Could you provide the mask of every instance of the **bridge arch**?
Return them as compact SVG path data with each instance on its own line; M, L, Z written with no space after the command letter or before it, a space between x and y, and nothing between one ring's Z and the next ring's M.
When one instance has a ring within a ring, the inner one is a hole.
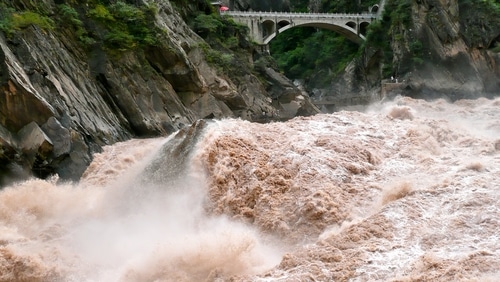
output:
M345 24L353 29L356 29L356 25L358 24L354 23L356 22L350 21Z
M359 24L359 28L358 30L361 35L366 36L367 30L368 27L370 23L368 22L362 22Z
M350 14L314 13L265 12L253 12L227 11L220 14L230 16L236 21L249 27L250 35L255 42L261 45L265 46L280 33L294 27L315 27L334 31L344 36L348 39L358 44L365 40L366 30L369 24L380 15L373 13ZM376 5L372 7L372 11L379 11Z
M278 22L277 25L279 29L280 29L286 26L291 24L292 23L288 20L282 20Z
M262 22L262 29L263 37L267 37L271 35L276 33L276 26L274 21L270 20L266 20Z
M266 45L278 35L283 32L291 28L298 27L313 27L325 29L333 31L338 33L344 36L348 39L354 42L359 44L365 40L365 34L358 33L357 28L356 30L357 24L351 21L344 25L334 24L322 22L311 22L300 24L289 24L282 27L278 25L279 29L271 34L267 34L263 38L263 44ZM365 26L364 30L366 31L366 28L369 24L369 22L362 22L359 27Z

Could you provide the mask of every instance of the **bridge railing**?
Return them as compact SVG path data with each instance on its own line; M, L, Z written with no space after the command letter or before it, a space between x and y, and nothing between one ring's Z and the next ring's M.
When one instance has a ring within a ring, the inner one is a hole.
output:
M377 17L377 13L361 13L357 14L341 13L311 13L289 12L266 12L268 11L260 12L253 12L231 11L221 11L221 15L225 15L243 17L277 17L282 18L286 17L291 18L351 18L368 19L372 19Z

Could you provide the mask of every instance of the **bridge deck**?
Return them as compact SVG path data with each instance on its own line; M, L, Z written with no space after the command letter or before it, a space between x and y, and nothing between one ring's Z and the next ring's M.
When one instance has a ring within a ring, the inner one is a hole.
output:
M363 19L368 20L376 18L377 14L371 13L350 14L346 13L308 13L286 12L253 12L231 11L221 11L221 15L227 15L241 17L274 17L285 18L283 17L292 18L350 18Z

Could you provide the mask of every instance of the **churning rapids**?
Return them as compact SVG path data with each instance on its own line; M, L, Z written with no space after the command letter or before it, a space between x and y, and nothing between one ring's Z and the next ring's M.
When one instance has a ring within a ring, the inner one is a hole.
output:
M298 118L282 123L256 124L238 120L200 121L166 139L134 140L106 147L103 153L97 155L78 184L65 184L54 179L26 181L0 190L0 281L346 281L500 281L500 99L461 100L451 104L441 100L430 102L400 97L394 101L373 106L364 112L349 111Z

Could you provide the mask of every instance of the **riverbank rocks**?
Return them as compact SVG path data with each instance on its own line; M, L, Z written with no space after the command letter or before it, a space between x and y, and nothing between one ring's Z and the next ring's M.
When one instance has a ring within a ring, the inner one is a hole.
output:
M0 119L2 146L0 159L23 168L29 173L42 178L55 174L64 180L78 180L95 153L101 152L103 146L130 139L163 136L171 134L200 119L233 117L253 121L265 122L281 119L279 112L283 112L283 106L272 98L281 96L265 85L269 78L250 69L239 74L224 74L212 63L207 62L207 43L188 27L180 14L183 7L173 7L170 1L155 1L155 25L160 31L157 44L148 46L131 46L114 50L101 42L85 46L75 34L74 26L60 26L56 21L57 28L52 29L32 24L14 31L7 37L0 31ZM60 16L59 8L50 0L36 2L21 0L6 4L7 8L36 10L37 5L43 6L45 14ZM88 17L79 17L95 33L106 32L105 27L97 25ZM248 44L247 48L239 50L242 60L246 57L250 67L255 50ZM89 9L88 5L73 3L73 8L80 13ZM150 5L153 1L136 1L136 5ZM273 82L274 87L286 80L283 76L279 82ZM313 111L304 111L304 115L317 113Z

